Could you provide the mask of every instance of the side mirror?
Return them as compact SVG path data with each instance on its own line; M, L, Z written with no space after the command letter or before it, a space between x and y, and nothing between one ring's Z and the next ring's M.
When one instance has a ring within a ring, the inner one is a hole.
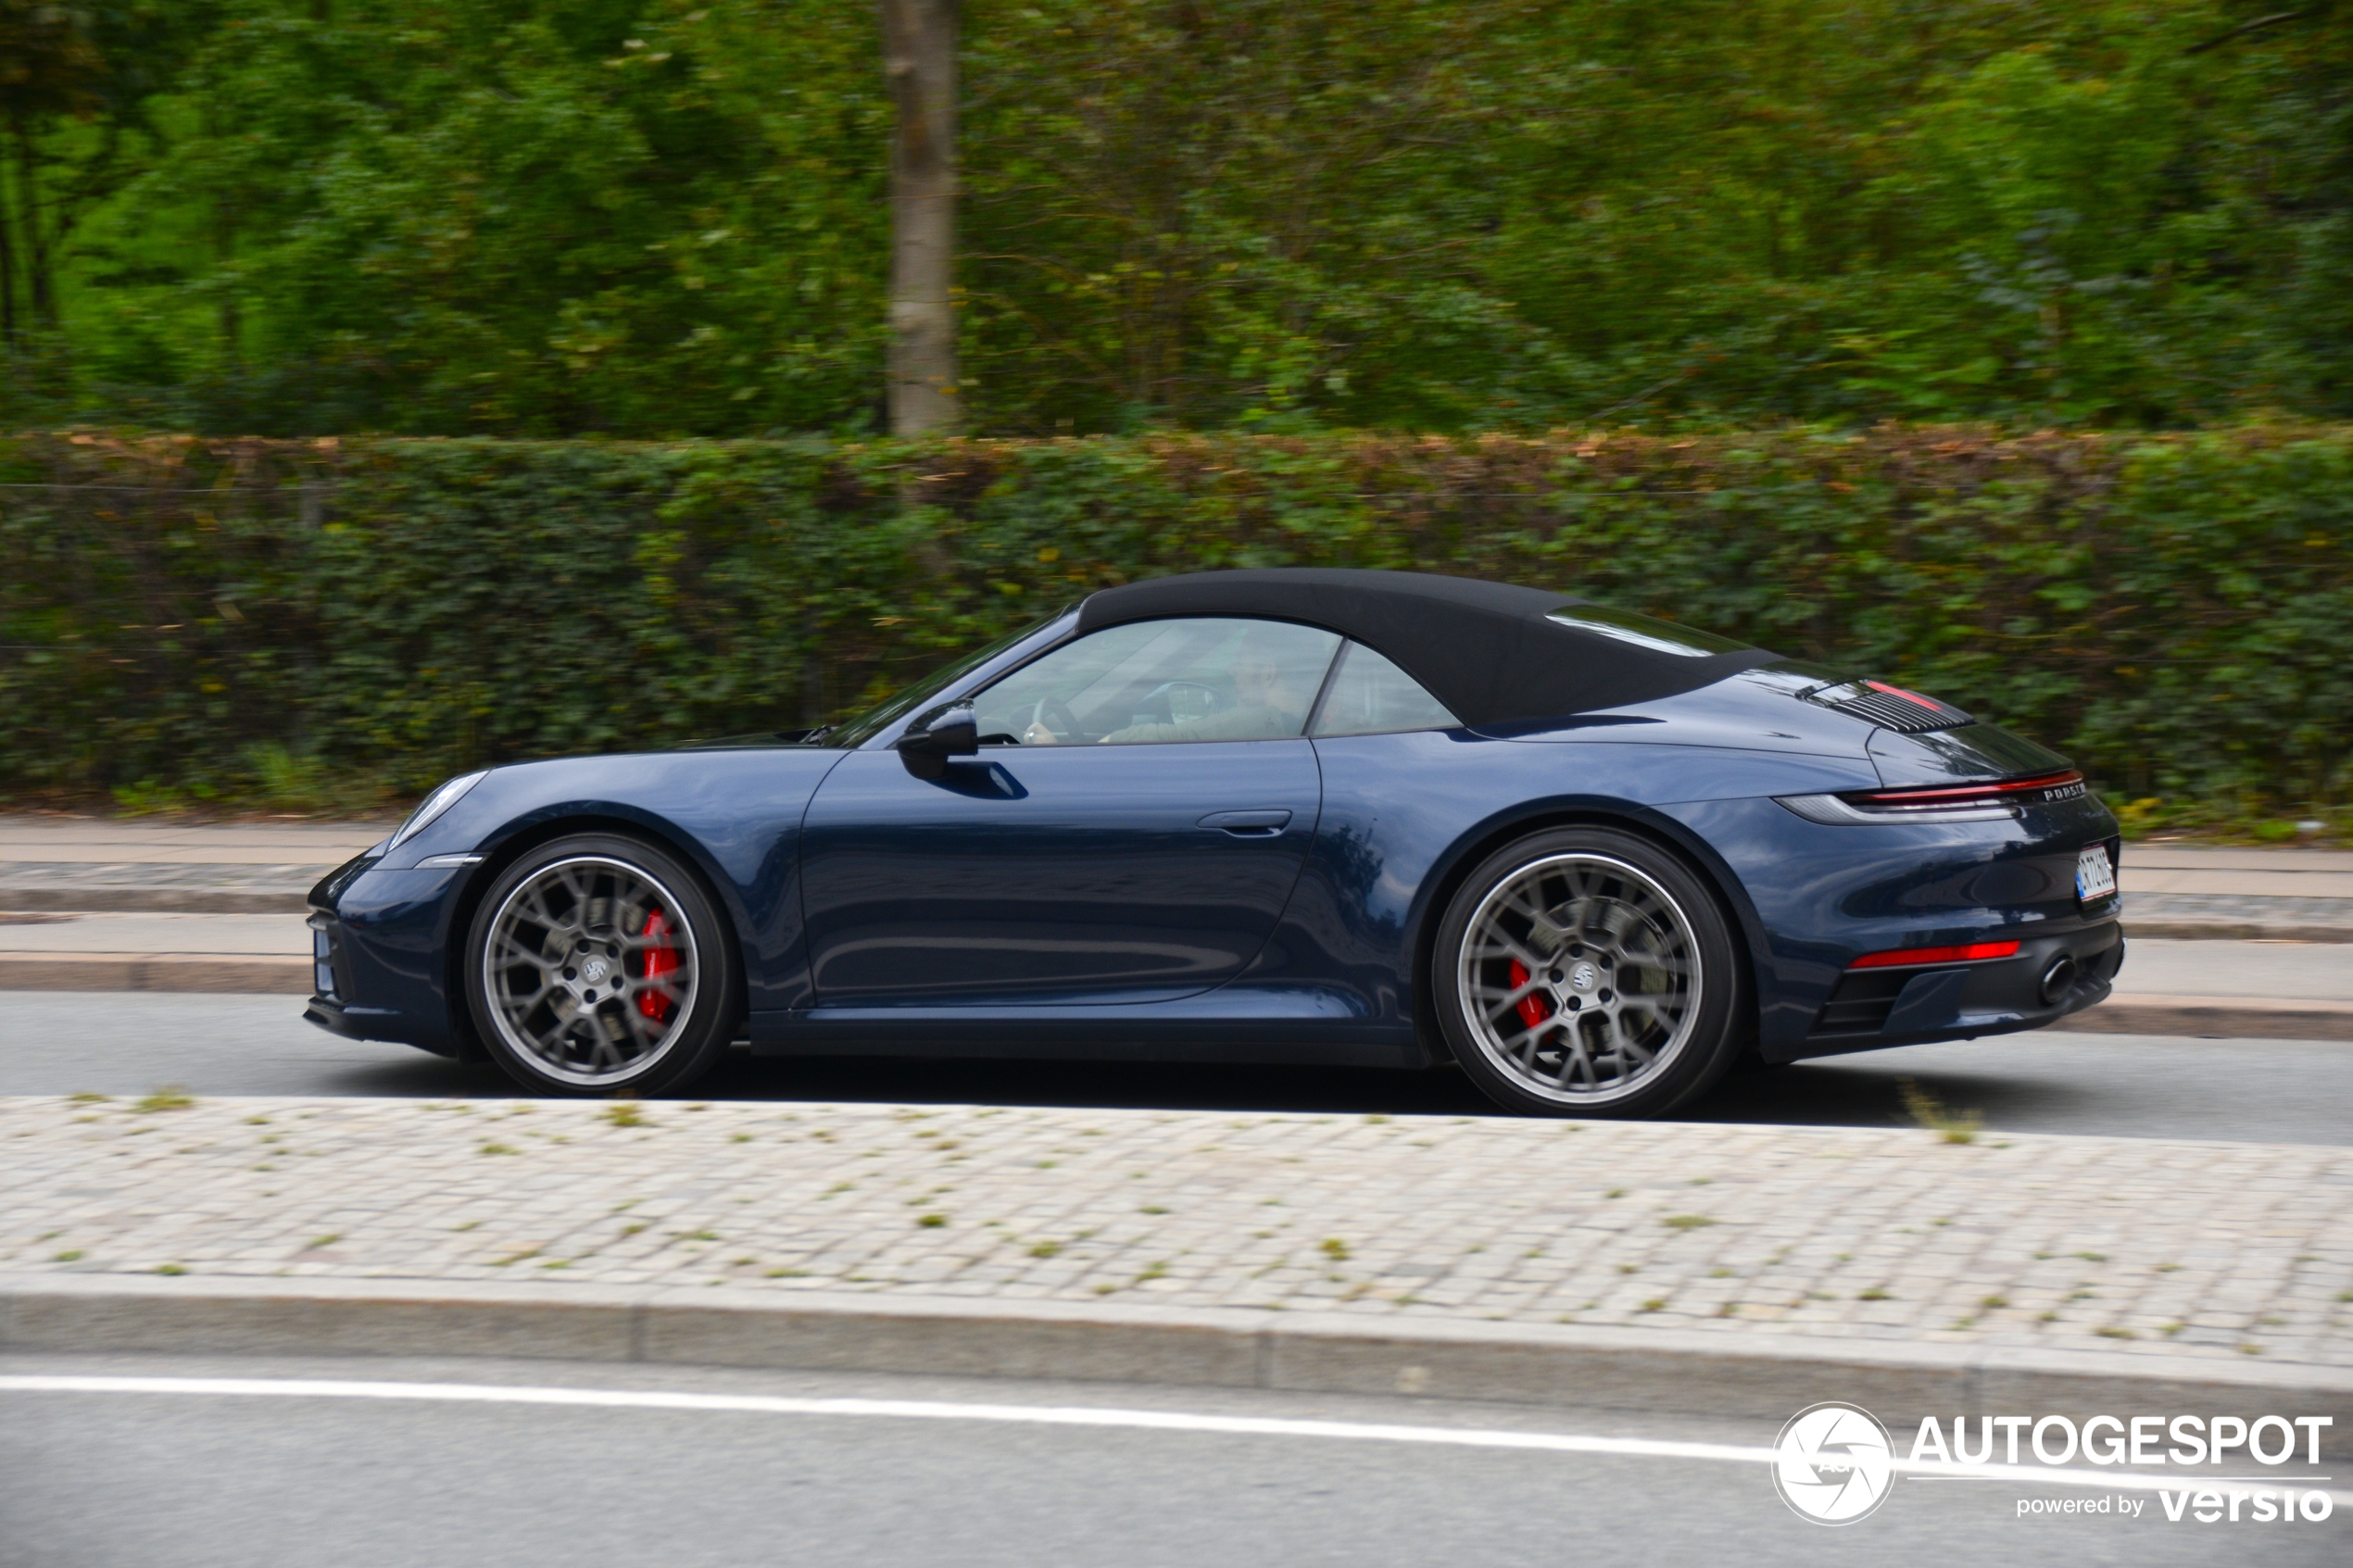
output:
M943 708L917 720L894 745L909 772L919 779L937 780L945 776L950 758L977 755L979 747L975 716L969 703Z

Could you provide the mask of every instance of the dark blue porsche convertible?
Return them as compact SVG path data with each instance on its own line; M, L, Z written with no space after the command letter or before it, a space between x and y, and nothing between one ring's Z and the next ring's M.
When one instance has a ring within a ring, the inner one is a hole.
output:
M934 675L849 725L674 750L506 765L446 783L389 838L313 890L317 992L308 1016L336 1033L494 1061L535 1093L675 1092L744 1040L756 1054L955 1054L1461 1068L1506 1110L1549 1115L1655 1116L1702 1093L1746 1052L1768 1062L2039 1027L2103 999L2121 961L2115 822L2062 757L1928 696L1549 591L1405 572L1289 570L1206 572L1118 586Z

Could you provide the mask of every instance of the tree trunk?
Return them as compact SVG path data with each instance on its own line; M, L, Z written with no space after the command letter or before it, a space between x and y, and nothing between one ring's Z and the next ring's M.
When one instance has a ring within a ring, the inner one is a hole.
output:
M241 358L241 332L239 302L233 284L226 284L218 300L218 329L225 358L233 367ZM233 259L235 236L233 217L227 199L216 197L214 204L214 236L217 265L225 272Z
M880 0L887 78L897 110L891 165L892 261L889 308L888 403L892 433L900 435L953 433L962 423L956 371L955 308L951 295L956 183L956 0Z
M0 179L0 348L14 348L18 340L14 266L9 234L13 215L4 179Z
M225 362L233 368L241 361L241 329L239 301L234 282L229 275L234 257L236 237L234 209L231 194L216 192L210 199L210 237L213 245L215 271L222 286L216 301L216 328ZM218 142L224 135L220 121L208 108L201 128L207 140Z
M44 232L38 179L38 156L31 128L20 119L15 126L16 133L20 223L19 229L22 253L19 258L26 282L27 319L37 327L55 328L57 321L50 236Z

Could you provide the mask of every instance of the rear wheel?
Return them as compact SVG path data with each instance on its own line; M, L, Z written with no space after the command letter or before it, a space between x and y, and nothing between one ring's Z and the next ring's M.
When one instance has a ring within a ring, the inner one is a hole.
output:
M1440 1022L1458 1062L1487 1095L1508 1110L1543 1115L1635 1118L1658 1115L1705 1091L1733 1063L1744 1036L1746 997L1730 924L1709 889L1680 859L1644 838L1613 830L1577 828L1534 834L1488 857L1466 879L1442 919L1431 964Z
M470 1011L494 1061L536 1094L659 1093L682 1087L721 1060L732 1035L736 962L717 909L690 872L671 857L632 838L585 834L552 842L525 854L497 878L478 908L467 942L466 987Z

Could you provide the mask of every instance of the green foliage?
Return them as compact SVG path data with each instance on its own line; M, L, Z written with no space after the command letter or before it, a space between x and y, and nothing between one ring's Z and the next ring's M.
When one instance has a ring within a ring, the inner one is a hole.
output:
M2256 8L2246 0L973 0L963 8L961 255L966 400L979 430L1036 436L1159 428L1531 430L1636 419L1663 429L1971 419L2013 428L2173 428L2221 419L2353 417L2353 7ZM888 119L874 8L825 0L120 0L77 7L0 0L0 100L23 106L57 282L0 376L0 421L109 423L218 432L745 436L871 431L880 399Z
M209 0L186 0L169 6L155 0L0 0L0 142L10 177L0 181L0 404L56 398L71 385L61 346L60 277L82 222L138 176L159 144L152 110L193 46L219 20Z
M2298 426L2134 438L1883 428L1865 437L1802 431L1712 437L1162 436L923 445L792 443L221 442L26 437L0 444L0 790L117 795L150 807L210 797L349 805L359 791L413 792L473 763L802 726L853 711L958 650L1002 634L1101 584L1208 566L1333 564L1436 570L1549 585L1918 684L2073 754L2135 822L2181 799L2283 818L2343 798L2353 690L2353 428Z
M882 173L875 155L887 122L868 13L828 4L748 0L701 6L556 0L220 0L220 14L155 114L163 130L146 173L93 226L75 306L74 369L85 405L159 425L220 429L666 433L859 423L869 402L881 324ZM19 417L52 417L73 407L52 398L21 404Z

